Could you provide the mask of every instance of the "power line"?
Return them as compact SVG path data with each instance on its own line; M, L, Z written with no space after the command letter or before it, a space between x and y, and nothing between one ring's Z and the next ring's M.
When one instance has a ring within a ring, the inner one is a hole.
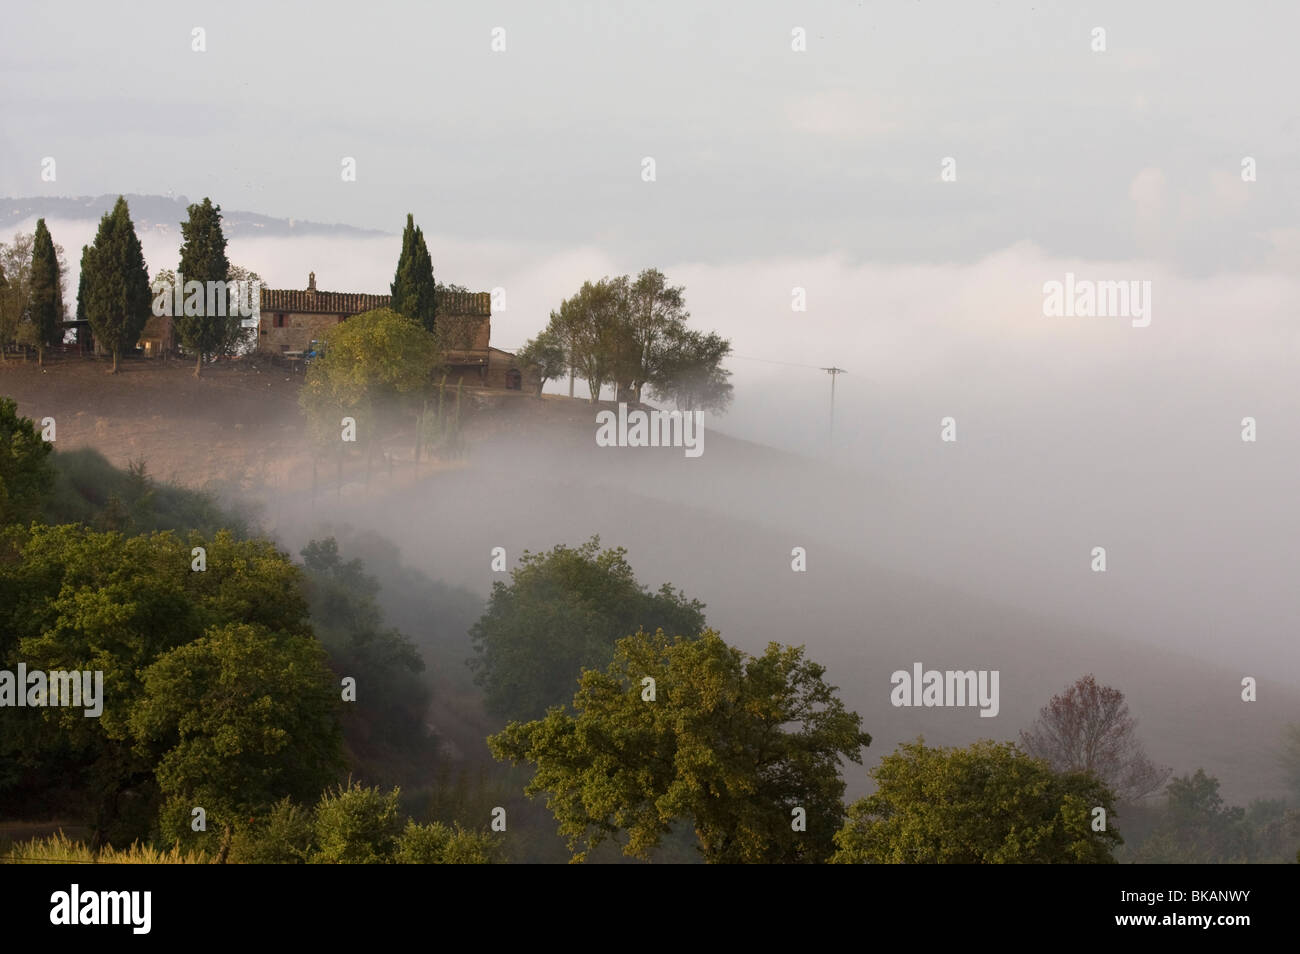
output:
M844 369L833 366L818 368L832 375L831 376L830 428L829 437L832 451L833 449L834 406L835 388L836 378L841 374L848 372Z
M804 368L814 370L825 370L818 366L809 365L798 363L735 354L731 354L727 357L739 358L745 360L757 361L765 363Z

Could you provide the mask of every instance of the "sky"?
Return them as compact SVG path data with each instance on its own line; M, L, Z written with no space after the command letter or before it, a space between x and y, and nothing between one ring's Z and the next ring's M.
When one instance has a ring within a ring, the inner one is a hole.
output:
M1074 565L1086 573L1091 547L1106 542L1130 595L1111 604L1109 626L1137 613L1155 636L1213 654L1237 637L1268 661L1298 663L1293 635L1300 418L1296 271L1300 261L1300 110L1293 45L1300 17L1296 4L924 2L382 3L138 3L127 14L100 4L25 5L7 11L0 41L0 195L207 194L227 208L381 230L385 237L231 241L230 255L279 287L304 287L310 269L324 290L387 292L408 211L424 228L440 279L508 295L493 317L493 344L517 349L584 280L657 266L685 289L693 323L731 339L735 405L708 425L884 481L998 552L1054 555L934 569L1022 604L1062 605ZM1150 283L1149 321L1046 315L1044 285L1068 280ZM144 236L151 269L175 265L177 237ZM50 223L56 239L71 251L90 239L94 223ZM1035 572L1061 571L1049 596L1036 592ZM831 430L829 365L842 367ZM1245 417L1256 420L1257 440L1242 441ZM941 440L944 419L953 418L956 441ZM55 159L56 180L42 179L45 158Z

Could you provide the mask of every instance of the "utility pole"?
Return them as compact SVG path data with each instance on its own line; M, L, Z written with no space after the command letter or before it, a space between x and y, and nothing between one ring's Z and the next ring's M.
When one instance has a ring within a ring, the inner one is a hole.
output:
M830 431L831 449L833 450L834 403L836 377L840 374L847 373L845 369L832 366L821 368L821 370L825 371L831 375L831 393L830 416Z

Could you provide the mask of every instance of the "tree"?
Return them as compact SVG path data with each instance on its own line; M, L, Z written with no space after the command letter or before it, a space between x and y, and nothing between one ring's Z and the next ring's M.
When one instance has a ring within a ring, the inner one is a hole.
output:
M694 827L701 855L709 863L814 862L825 860L843 813L840 760L861 761L860 749L870 743L857 714L848 711L823 679L824 668L805 659L803 648L772 644L756 658L727 645L715 631L705 631L698 639L670 638L661 630L620 639L608 670L584 670L573 704L574 715L556 706L542 720L512 723L488 740L494 757L536 764L536 773L524 791L531 796L544 793L577 862L606 838L625 832L624 854L645 859L677 820L689 821ZM649 698L647 678L654 680L654 697Z
M703 604L677 593L666 583L654 594L637 582L623 547L601 551L598 536L575 548L560 545L545 553L524 552L508 584L495 582L486 612L469 631L478 655L470 664L476 671L476 682L484 687L486 708L495 715L509 719L537 718L550 706L570 700L582 668L604 667L611 659L616 640L641 630L664 629L672 635L694 636L704 628Z
M357 420L359 441L373 446L372 437L384 430L383 419L389 419L413 398L417 399L430 385L430 368L437 362L437 344L433 336L414 320L389 309L378 309L355 316L327 331L325 337L325 355L312 361L298 402L306 413L314 436L319 444L338 444L341 416L352 416Z
M557 379L565 374L569 366L568 357L563 340L554 328L549 327L533 338L528 340L518 353L517 358L521 365L527 368L531 368L537 379L536 395L541 396L547 380Z
M334 537L311 541L301 552L304 563L304 586L317 638L328 651L337 674L354 677L365 688L367 703L345 720L345 740L357 769L365 771L381 752L389 763L427 763L437 757L438 745L425 726L431 693L421 674L426 667L416 647L399 631L385 625L384 614L378 605L379 581L365 572L360 559L342 560Z
M397 313L414 319L428 332L434 332L436 324L436 286L431 258L421 229L414 225L413 217L409 212L403 235L402 247L392 287L390 307Z
M198 295L191 295L183 287L184 303L183 314L172 315L182 345L196 356L194 376L199 377L204 358L229 354L244 334L238 310L228 306L227 284L231 279L231 266L226 254L226 243L221 224L221 208L205 196L202 203L188 206L188 220L180 224L184 242L180 250L179 271L187 287L191 281L199 283Z
M263 626L232 622L210 628L200 639L170 649L143 671L141 696L130 712L131 731L137 747L152 753L154 775L164 802L159 818L167 840L190 840L193 805L205 808L209 834L222 833L223 846L248 816L266 809L284 796L299 799L315 796L342 766L337 707L341 704L335 678L325 662L325 652L312 636L272 631Z
M119 357L123 350L134 347L151 313L152 296L141 246L134 229L124 197L119 196L114 208L102 218L94 243L83 250L82 269L86 277L84 292L84 312L100 345L111 352L113 358L112 373L117 373Z
M598 402L603 385L615 379L620 339L626 340L620 317L624 310L628 284L626 276L613 279L605 278L596 283L586 282L573 297L563 300L559 309L551 313L548 329L559 340L566 342L571 363L576 373L588 382L591 403Z
M729 380L730 372L721 366L731 351L730 342L713 333L706 334L688 329L675 329L661 340L654 362L655 373L649 384L655 399L673 402L678 409L688 411L697 409L721 412L729 408L732 398L733 387Z
M1219 780L1199 769L1194 774L1172 778L1166 789L1166 810L1161 822L1136 853L1138 863L1219 863L1248 863L1256 860L1257 843L1242 807L1226 805L1219 792Z
M669 286L663 273L654 267L642 271L635 280L629 282L622 322L624 334L620 343L617 376L620 391L629 392L635 402L641 402L643 386L655 379L660 372L659 363L664 351L665 342L685 332L685 322L690 317L685 305L684 288Z
M1094 808L1103 808L1108 818L1113 812L1113 794L1094 776L1084 773L1057 774L1045 761L1028 756L1014 744L980 740L967 748L930 748L921 740L901 745L870 772L876 784L876 793L849 806L847 823L835 837L835 863L1111 863L1111 849L1123 840L1108 822L1104 831L1093 831Z
M54 470L49 459L53 446L42 439L33 420L18 415L16 402L6 397L0 397L0 525L29 521L38 514L54 483Z
M11 528L0 543L0 660L10 665L23 660L31 670L98 670L103 672L102 714L88 719L76 708L6 710L4 735L0 735L0 766L11 762L24 766L29 804L51 804L75 791L87 802L66 809L86 812L99 837L141 837L154 822L152 800L161 794L153 771L170 748L162 738L145 745L132 730L132 713L147 695L144 672L168 652L198 641L229 624L259 627L270 633L311 638L299 569L267 541L237 540L224 531L211 537L158 533L124 536L71 525ZM195 545L206 549L206 570L194 573L191 560ZM286 695L260 705L311 705L311 700ZM231 643L210 646L219 656ZM228 736L236 748L247 741ZM265 656L257 664L275 668Z
M37 220L33 246L33 253L30 276L29 321L30 332L26 337L37 350L38 364L42 364L45 350L62 342L64 313L63 288L64 280L58 253L43 218Z
M1042 710L1029 730L1021 732L1022 745L1030 755L1044 759L1058 771L1092 771L1107 785L1121 802L1137 801L1159 790L1169 775L1170 769L1158 767L1151 762L1136 737L1136 720L1130 716L1122 691L1099 685L1092 674L1088 674L1054 697Z
M34 233L16 233L12 242L8 244L0 244L0 269L7 278L0 293L0 344L8 344L14 340L21 323L28 318L31 290L31 269L34 245Z

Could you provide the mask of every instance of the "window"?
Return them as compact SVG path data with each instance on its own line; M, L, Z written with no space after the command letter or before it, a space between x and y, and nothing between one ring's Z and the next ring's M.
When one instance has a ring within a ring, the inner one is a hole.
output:
M285 313L276 313L274 319L274 327L279 328L285 327Z

